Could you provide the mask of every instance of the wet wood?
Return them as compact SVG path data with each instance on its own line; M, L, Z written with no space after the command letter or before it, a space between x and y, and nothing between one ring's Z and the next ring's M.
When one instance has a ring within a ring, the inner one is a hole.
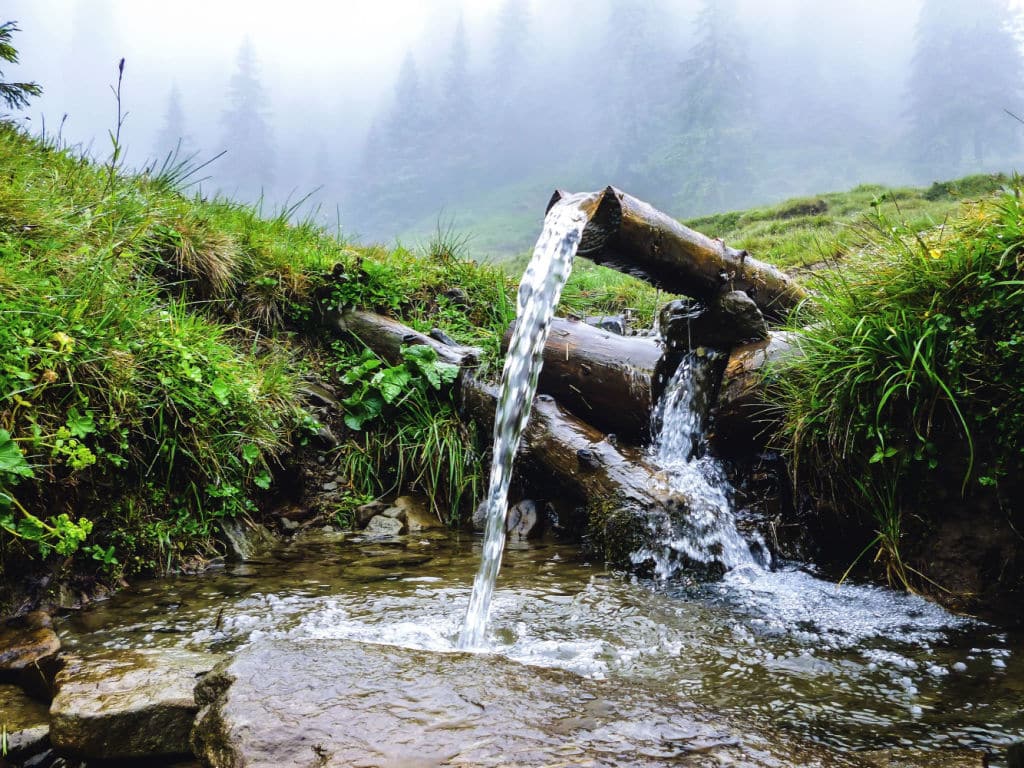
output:
M764 340L736 347L729 355L718 397L711 410L711 422L708 437L712 449L720 456L731 457L748 455L765 447L778 428L781 415L777 407L770 406L764 390L763 371L768 362L780 360L788 355L799 354L793 334L784 332L773 332Z
M632 443L640 443L649 440L651 412L657 393L656 379L663 348L655 338L621 336L572 319L554 318L544 350L544 362L538 385L538 393L552 396L569 411L600 430ZM513 327L503 337L502 350L507 351Z
M402 362L401 347L421 344L430 346L437 352L439 360L464 368L477 366L482 352L476 347L453 346L418 332L396 320L374 313L356 310L346 310L328 316L327 322L333 329L359 341L392 365Z
M779 320L807 295L805 291L779 270L750 256L747 251L731 248L720 239L714 239L688 228L647 203L610 186L599 192L580 195L581 205L588 213L589 221L583 233L578 255L645 280L670 292L707 300L725 290L742 290L752 298L766 317ZM570 194L558 189L549 203L549 208Z
M544 485L548 491L573 497L586 515L592 545L605 560L617 566L632 567L629 554L648 543L645 539L651 534L650 519L669 519L684 513L688 506L687 500L669 492L657 469L648 463L640 451L616 445L602 432L565 410L551 396L541 395L535 399L516 459L516 472L527 477L532 485ZM460 398L463 417L475 421L483 434L491 434L498 393L497 387L466 377L462 384Z

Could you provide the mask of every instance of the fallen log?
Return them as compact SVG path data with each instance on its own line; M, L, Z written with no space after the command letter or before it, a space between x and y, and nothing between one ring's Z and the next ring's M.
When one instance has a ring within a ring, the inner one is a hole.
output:
M763 374L766 364L799 353L793 334L788 332L774 332L766 339L737 347L731 351L724 372L719 394L710 414L709 444L716 455L727 458L749 455L766 447L770 439L778 430L780 415L778 407L770 404L765 394Z
M544 363L538 383L538 393L553 396L563 407L598 429L632 443L649 441L651 413L659 388L656 383L663 352L662 347L655 338L621 336L572 319L554 318L543 353ZM502 342L502 353L507 351L514 325L506 333Z
M752 298L766 317L777 320L782 318L798 303L806 297L805 291L779 270L750 256L747 251L730 248L720 239L714 239L688 228L647 203L610 186L605 189L585 196L580 205L588 214L589 220L581 239L578 255L645 280L670 292L707 300L726 290L742 290ZM557 189L547 209L570 194Z
M568 521L570 529L586 530L586 546L597 556L614 567L645 570L657 559L679 561L686 558L672 551L673 532L684 526L691 503L684 495L670 491L661 473L637 450L614 445L605 434L566 411L551 396L541 395L535 399L516 459L516 471L533 486L567 497L577 504L579 519ZM492 430L498 394L498 388L467 377L462 382L459 398L462 418L474 420L484 434Z
M395 320L374 313L356 310L346 310L328 315L327 322L333 329L355 338L392 365L402 362L401 347L415 345L427 345L436 350L439 360L464 368L477 366L482 353L477 347L453 346L418 332Z

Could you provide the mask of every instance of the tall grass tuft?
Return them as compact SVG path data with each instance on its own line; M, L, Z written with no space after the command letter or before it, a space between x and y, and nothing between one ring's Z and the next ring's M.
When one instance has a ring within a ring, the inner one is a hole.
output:
M875 519L876 544L888 575L905 584L912 580L899 552L904 519L941 516L934 502L953 478L952 494L969 498L986 488L997 489L1024 468L1024 216L1018 179L1000 197L981 200L953 220L921 228L883 214L879 208L863 233L864 248L845 255L841 263L809 278L815 297L792 318L802 355L777 364L769 374L770 387L785 416L784 442L796 471L818 495L851 517L868 508Z

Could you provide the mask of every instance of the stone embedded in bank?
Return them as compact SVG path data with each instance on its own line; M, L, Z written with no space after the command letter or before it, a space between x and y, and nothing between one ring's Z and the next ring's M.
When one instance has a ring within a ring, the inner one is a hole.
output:
M71 657L57 677L58 691L50 710L50 735L54 748L74 756L101 759L128 759L185 754L189 752L189 736L198 707L194 697L194 689L198 680L216 665L220 656L173 649L147 651L110 651L85 657Z
M53 630L50 616L43 611L35 611L9 619L0 626L0 680L11 680L24 670L55 656L60 649L60 640Z

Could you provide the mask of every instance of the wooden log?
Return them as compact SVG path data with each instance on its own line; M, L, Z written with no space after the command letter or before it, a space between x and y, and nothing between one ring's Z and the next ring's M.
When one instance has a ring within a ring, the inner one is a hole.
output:
M645 280L670 292L708 300L724 290L743 290L754 300L766 317L779 320L806 296L806 292L779 270L750 256L747 251L730 248L720 239L714 239L688 228L647 203L610 186L605 190L580 196L581 205L590 217L583 234L578 255ZM569 194L558 189L552 197L548 209Z
M530 484L572 499L585 519L570 522L568 527L587 530L586 544L596 555L615 567L640 569L650 565L650 557L635 554L660 552L671 537L670 532L685 518L691 502L681 494L670 492L658 469L649 463L640 451L613 444L607 436L562 408L549 395L537 396L516 457L517 473L525 477ZM482 432L492 431L498 393L497 387L485 384L467 375L461 385L460 400L463 418L475 420Z
M482 353L479 348L449 345L414 330L396 320L373 313L356 310L345 310L328 315L327 322L333 329L356 338L390 364L395 365L402 361L401 347L421 344L430 346L437 352L439 360L464 368L477 366Z
M649 440L651 412L659 387L655 384L663 352L661 344L654 338L620 336L572 319L554 318L544 350L544 363L538 383L538 393L554 396L561 405L588 423L623 440L637 444ZM506 352L513 330L510 326L503 339L502 350Z
M731 351L725 369L718 397L711 410L710 428L708 436L710 446L717 455L729 458L748 456L766 447L771 437L778 430L780 414L777 407L770 405L764 391L763 371L766 364L789 355L800 354L793 333L772 332L767 339L737 347Z

